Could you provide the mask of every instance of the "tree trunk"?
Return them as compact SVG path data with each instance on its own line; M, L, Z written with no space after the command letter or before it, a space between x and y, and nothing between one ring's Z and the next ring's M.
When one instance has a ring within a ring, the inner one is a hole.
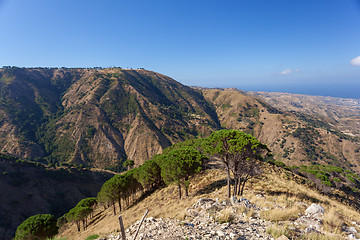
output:
M242 197L244 189L244 188L247 180L244 180L241 188L241 192L240 194Z
M184 181L185 185L184 183L185 187L185 197L188 197L188 190L189 184L188 177L185 177L185 183Z
M243 183L241 178L239 176L238 181L238 187L236 195L238 195L239 196L241 192L242 183Z
M116 215L116 208L114 200L112 200L113 210L114 215Z
M121 198L119 197L118 199L119 209L120 213L122 211L121 202Z
M228 198L232 197L231 196L230 180L230 172L228 168L227 171L227 179L228 193Z
M76 221L77 229L79 233L80 231L80 222L78 221Z
M234 178L234 185L233 196L235 196L236 195L238 190L237 191L238 187L238 178Z
M181 186L179 181L178 185L178 189L179 199L181 199Z

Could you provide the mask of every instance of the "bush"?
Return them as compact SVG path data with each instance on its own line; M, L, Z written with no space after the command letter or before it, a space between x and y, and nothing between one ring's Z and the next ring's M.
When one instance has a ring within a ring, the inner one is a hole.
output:
M94 234L89 236L84 240L94 240L98 238L100 236L98 234Z
M275 161L274 164L279 167L284 167L287 165L281 161Z
M41 239L45 239L51 237L52 237L58 233L58 228L56 224L57 223L56 219L53 215L47 214L39 214L30 217L24 221L24 222L19 225L16 231L14 240L21 240L25 239L30 240Z
M333 187L333 184L329 181L324 180L323 182L322 180L322 184L326 185L327 186Z
M332 180L335 182L341 182L343 181L338 178L333 178Z

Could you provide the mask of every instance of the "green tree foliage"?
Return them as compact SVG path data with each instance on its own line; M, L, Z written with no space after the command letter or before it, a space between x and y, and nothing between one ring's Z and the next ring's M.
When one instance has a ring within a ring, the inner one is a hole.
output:
M123 163L123 165L124 167L128 169L126 170L131 170L129 169L133 168L134 164L135 164L134 160L128 159Z
M57 223L58 227L63 225L67 222L71 222L72 221L76 222L77 228L79 232L80 230L80 224L82 220L84 231L87 227L87 220L89 216L91 217L98 200L94 197L91 197L80 200L77 205L73 208L66 214L58 219Z
M202 154L197 150L191 147L179 147L181 148L171 150L162 160L160 165L161 167L161 175L164 181L168 184L175 181L178 185L179 193L179 197L181 200L181 184L185 185L185 195L188 196L188 187L189 183L188 181L190 176L200 171L201 170L202 160L206 158L206 156Z
M260 172L258 169L260 166L256 161L262 158L263 153L270 150L266 146L262 144L253 136L237 130L221 130L212 133L211 135L202 142L202 146L204 153L208 155L210 158L214 158L222 163L227 173L228 197L231 197L231 191L230 184L231 180L230 171L233 172L235 179L235 185L234 194L239 194L238 187L241 183L242 191L247 180Z
M125 201L129 205L131 197L133 199L133 195L139 190L143 188L136 178L137 173L137 169L133 169L121 175L116 175L104 183L98 195L99 202L105 206L110 205L114 206L113 207L114 216L116 213L116 208L115 203L118 202L120 211L122 210L121 200Z
M81 220L83 223L83 229L85 230L87 226L87 218L89 214L93 211L93 209L89 207L76 206L70 210L67 214L66 217L67 217L67 221L69 222L73 221L76 222L77 228L79 232L80 230L80 226Z
M290 170L295 173L307 178L314 183L319 190L325 193L331 192L331 187L337 188L342 190L348 193L354 193L358 194L360 187L360 176L348 170L346 170L337 166L331 165L326 165L313 164L306 166L307 165L294 166L290 167Z
M58 228L56 224L56 219L53 215L47 214L39 214L30 217L24 221L24 222L19 225L16 231L14 240L40 240L48 238L53 236L57 234L58 232Z
M83 207L88 207L93 208L97 203L97 199L94 197L91 197L87 198L80 200L76 206Z
M144 189L148 189L151 191L162 184L161 172L161 168L160 167L156 161L156 156L154 160L154 158L149 160L145 162L139 167L137 171L136 176L137 179Z

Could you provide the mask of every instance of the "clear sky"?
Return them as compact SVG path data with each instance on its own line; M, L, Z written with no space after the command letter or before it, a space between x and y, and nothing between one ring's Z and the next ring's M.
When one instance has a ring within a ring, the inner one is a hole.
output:
M23 67L38 66L77 67L114 66L149 69L165 74L187 85L214 87L235 87L246 90L279 91L360 98L360 0L190 0L134 0L130 1L114 0L0 0L0 66L11 65Z

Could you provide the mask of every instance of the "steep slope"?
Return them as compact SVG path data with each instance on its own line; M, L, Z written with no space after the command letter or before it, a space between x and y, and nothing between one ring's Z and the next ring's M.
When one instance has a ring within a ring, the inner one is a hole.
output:
M1 151L11 153L21 157L40 158L45 156L46 154L38 141L37 135L39 128L57 113L61 109L60 102L61 93L74 81L80 76L80 71L74 70L64 71L60 69L28 69L12 68L10 69L0 69L0 131L1 135L0 145Z
M357 172L360 172L360 165L358 161L360 157L360 145L357 138L344 134L331 124L309 114L297 113L277 109L259 99L237 90L233 89L224 90L220 89L202 89L203 93L206 99L214 103L220 121L223 127L242 130L253 135L268 146L272 151L276 160L280 160L290 165L294 164L325 163L336 165L351 169Z
M84 198L96 195L104 182L113 176L113 173L102 172L71 168L67 169L62 168L58 169L46 168L41 164L20 160L16 158L5 155L0 155L0 239L11 239L17 226L27 218L33 215L41 213L51 213L58 217L65 213L71 208L80 200Z
M50 163L69 162L119 170L123 161L128 158L133 160L138 164L161 152L163 148L182 140L199 135L206 135L219 128L219 123L215 112L199 91L190 88L181 84L166 76L154 72L143 70L124 70L119 68L99 69L29 69L12 68L0 70L0 97L1 101L0 110L2 117L0 128L3 136L0 146L3 152L7 152L18 156Z

